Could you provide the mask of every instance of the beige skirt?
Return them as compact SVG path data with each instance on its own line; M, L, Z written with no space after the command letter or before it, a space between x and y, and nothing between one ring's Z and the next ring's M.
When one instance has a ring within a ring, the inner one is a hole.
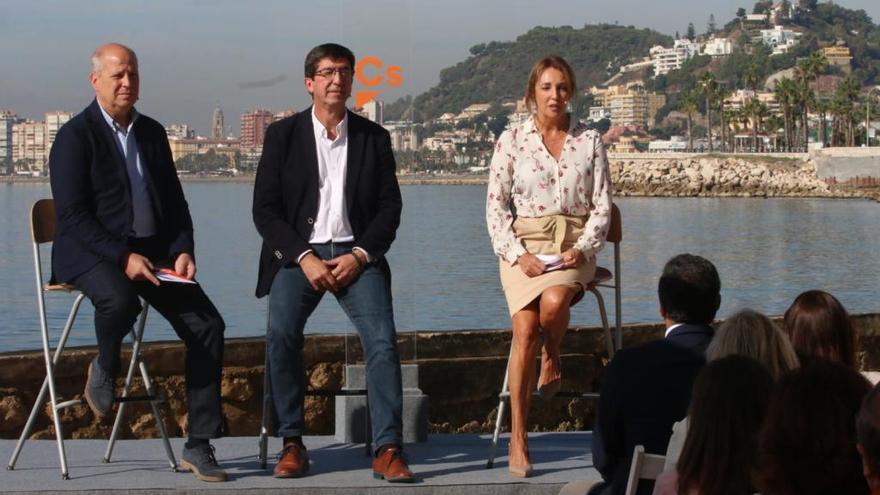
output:
M505 259L500 259L500 278L511 316L529 304L549 287L579 285L582 291L573 299L571 305L576 304L583 296L583 292L595 275L596 265L595 256L575 268L563 269L547 272L535 277L528 277L518 265L510 265ZM514 222L513 230L530 254L559 254L571 248L584 231L585 217L557 215L533 218L518 217Z

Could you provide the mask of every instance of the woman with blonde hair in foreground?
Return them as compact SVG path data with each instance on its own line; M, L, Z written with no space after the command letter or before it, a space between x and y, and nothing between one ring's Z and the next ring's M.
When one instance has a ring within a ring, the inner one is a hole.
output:
M775 382L785 373L799 367L799 361L792 345L785 333L774 324L767 316L750 309L745 309L731 316L720 325L707 349L707 361L714 361L732 355L746 356L754 359L764 365ZM687 417L673 425L672 432L667 449L665 466L667 470L672 469L679 458L689 426Z

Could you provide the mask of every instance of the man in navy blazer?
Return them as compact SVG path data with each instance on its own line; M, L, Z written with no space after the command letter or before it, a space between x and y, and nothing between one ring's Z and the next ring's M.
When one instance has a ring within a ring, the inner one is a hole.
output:
M694 379L705 363L705 351L714 334L711 324L720 305L720 279L713 264L700 256L681 254L669 260L665 266L658 285L660 312L667 327L665 338L618 351L606 370L602 383L592 444L593 464L605 481L590 491L597 494L621 494L625 491L634 446L643 445L648 453L664 455L672 432L672 425L686 416ZM651 493L652 483L641 482L638 493Z
M99 47L92 56L92 70L89 77L97 98L59 130L50 153L51 186L56 208L56 226L52 257L53 275L58 281L70 283L89 298L94 305L98 355L90 364L84 397L94 414L101 420L110 413L114 400L114 384L120 365L120 347L141 309L140 296L168 320L187 347L185 370L188 408L188 438L180 464L205 481L225 481L226 475L217 463L208 439L220 437L222 430L220 387L225 327L222 317L198 284L160 283L153 271L163 265L192 281L196 273L192 221L175 169L166 134L162 125L134 109L139 93L138 60L132 49L112 42Z
M402 456L402 391L400 365L393 316L390 269L384 256L395 237L400 220L401 200L389 133L380 126L347 110L345 104L351 93L355 59L350 49L330 43L314 47L305 58L304 85L314 101L312 107L269 126L254 186L253 221L263 240L256 294L258 298L268 294L267 363L275 417L275 435L283 437L281 454L273 472L276 478L301 477L309 470L309 457L302 440L305 429L304 412L305 374L302 351L305 322L326 292L332 292L359 333L364 349L374 447L373 476L391 482L413 482L413 476Z

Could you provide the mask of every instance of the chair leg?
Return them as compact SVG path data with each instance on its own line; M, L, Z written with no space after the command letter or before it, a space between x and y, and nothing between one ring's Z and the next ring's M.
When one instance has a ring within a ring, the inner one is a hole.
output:
M164 422L164 418L159 407L159 401L155 399L156 395L152 386L152 382L147 370L146 365L139 354L138 359L138 363L142 378L144 383L146 394L154 399L149 401L151 406L156 423L162 437L164 446L169 463L169 466L172 472L177 472L178 468L175 456L172 449Z
M261 425L258 445L259 449L258 457L260 462L260 469L266 469L267 465L268 449L268 434L270 410L272 406L272 397L270 389L269 372L268 345L265 353L264 370L263 393L262 406Z
M49 375L47 373L30 414L8 463L7 470L14 470L17 460L24 445L32 430L38 415L46 399L46 395L49 390ZM52 359L53 368L56 366L65 347L80 306L85 297L83 294L79 294L72 305L66 322L57 346L56 347Z
M144 303L144 307L140 314L136 327L129 333L132 339L132 345L131 356L127 372L121 397L123 399L128 398L135 371L141 358L141 344L144 332L147 313L149 307L147 303ZM127 401L121 400L119 405L104 458L102 462L109 463L111 459L113 451L125 413ZM145 383L145 388L149 385ZM169 458L173 458L173 453ZM162 418L156 418L158 421ZM173 467L176 467L176 461ZM170 450L170 446L166 447Z
M604 336L609 360L613 358L614 352L614 344L611 333L606 310L603 296L599 290L595 287L589 290L595 295L602 323Z
M499 394L499 404L493 436L490 446L489 456L487 462L486 469L493 468L502 424L505 411L506 399L509 399L508 380L509 366L512 353L512 342L508 358L501 391Z

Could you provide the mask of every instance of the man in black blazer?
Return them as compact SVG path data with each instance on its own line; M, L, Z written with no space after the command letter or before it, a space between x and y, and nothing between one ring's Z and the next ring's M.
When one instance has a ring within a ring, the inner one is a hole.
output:
M682 253L667 261L658 285L660 311L667 328L665 338L620 350L608 366L601 386L596 425L593 433L592 450L594 467L601 473L604 482L593 489L590 493L607 494L621 494L625 491L634 446L643 445L648 453L664 455L672 432L672 425L686 416L694 379L705 363L705 351L714 334L710 326L720 305L720 280L714 265L703 257ZM651 493L652 483L642 483L637 493Z
M306 321L326 291L332 292L360 334L366 360L366 373L374 445L378 446L373 463L373 476L392 482L410 482L414 479L402 455L402 391L400 367L393 316L390 269L384 256L394 239L400 220L401 200L389 134L382 127L347 110L345 104L351 93L355 60L351 50L336 44L323 44L312 49L306 57L304 83L313 100L313 106L268 127L255 184L253 210L254 223L263 240L256 294L258 298L269 294L267 334L268 370L276 420L274 435L283 437L283 448L273 474L281 478L305 476L309 468L309 457L303 444L305 375L303 361L303 333Z
M164 265L191 281L196 274L192 221L174 166L166 134L160 123L134 110L139 92L138 60L132 49L113 42L100 47L93 53L90 80L97 99L60 129L50 152L51 187L56 209L56 227L52 257L53 275L58 281L71 283L94 303L98 354L90 364L84 397L96 416L103 419L112 410L115 379L120 367L120 346L141 310L139 295L166 318L187 346L186 370L189 434L180 465L205 481L224 481L227 475L217 464L208 440L222 435L220 388L225 326L222 317L198 284L160 283L153 270Z

